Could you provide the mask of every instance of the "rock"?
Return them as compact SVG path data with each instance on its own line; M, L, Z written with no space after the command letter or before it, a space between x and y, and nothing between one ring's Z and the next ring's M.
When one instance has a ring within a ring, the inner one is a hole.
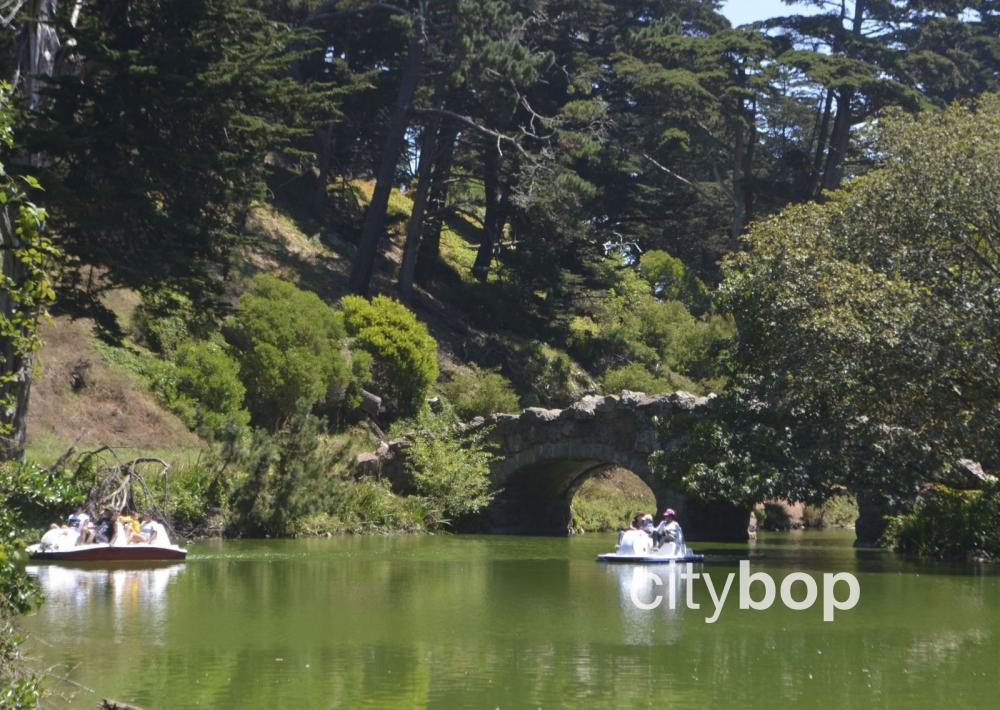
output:
M940 482L952 487L965 490L974 490L981 489L985 484L995 481L996 477L985 472L981 464L970 459L959 459L950 470L942 476Z
M683 411L692 411L701 403L698 397L690 393L681 391L669 395L669 402L676 408Z
M557 409L548 409L537 407L530 407L525 409L522 418L527 421L551 422L559 418L563 410Z
M428 398L427 402L433 412L438 413L442 411L443 406L440 398L435 396L436 397Z
M410 440L406 438L399 438L388 441L390 452L394 454L408 448L412 445Z
M519 418L518 415L511 414L505 413L499 413L490 416L488 421L495 424L498 424L515 421Z
M566 418L578 419L579 420L592 418L596 416L597 408L603 398L596 395L587 395L582 398L563 411L562 416Z
M382 411L382 400L379 396L362 389L362 398L360 407L362 411L372 417L377 417Z
M377 453L360 453L356 458L354 472L356 476L366 476L377 477L381 469L382 458Z

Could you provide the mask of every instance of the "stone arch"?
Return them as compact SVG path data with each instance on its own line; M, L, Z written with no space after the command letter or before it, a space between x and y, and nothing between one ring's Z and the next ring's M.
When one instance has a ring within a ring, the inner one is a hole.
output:
M500 460L493 468L493 479L500 492L487 512L487 528L496 533L551 535L565 535L570 531L572 520L572 500L578 489L587 479L601 471L617 466L632 472L649 487L655 496L657 509L661 510L669 505L681 511L687 506L687 497L665 486L649 467L648 454L620 448L604 443L583 440L563 439L557 442L541 443L528 447Z
M497 414L485 419L480 417L466 425L466 431L483 430L498 456L491 466L491 476L498 493L486 512L461 522L464 527L500 533L521 534L565 535L570 531L572 496L585 479L608 466L620 466L634 473L652 489L660 511L669 506L678 510L688 535L695 539L746 540L750 511L717 501L702 501L671 489L649 466L650 455L658 450L667 454L681 442L689 425L708 413L713 397L699 398L684 392L651 396L626 390L619 396L586 396L564 409L527 408L521 414ZM358 461L358 474L385 475L400 491L413 488L401 464L408 442L403 439L385 443L377 453L361 455ZM670 417L677 433L673 441L660 442L660 425Z

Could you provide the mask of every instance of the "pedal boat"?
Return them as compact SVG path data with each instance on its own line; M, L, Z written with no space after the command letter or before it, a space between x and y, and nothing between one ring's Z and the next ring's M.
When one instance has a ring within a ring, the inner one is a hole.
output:
M79 545L62 548L43 546L41 543L27 546L26 550L31 560L46 561L83 562L98 561L107 562L130 561L181 560L186 558L187 550L176 545L159 545L143 543L124 545L112 545L104 543Z
M672 543L666 543L659 548L640 553L630 552L615 552L600 554L596 557L597 561L609 563L640 563L644 564L657 563L661 564L678 563L696 563L704 561L704 555L698 554L685 545L679 546Z

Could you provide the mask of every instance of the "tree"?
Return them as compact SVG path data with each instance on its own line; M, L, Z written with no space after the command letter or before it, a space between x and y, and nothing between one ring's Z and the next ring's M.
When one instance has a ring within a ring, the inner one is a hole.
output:
M247 402L255 422L273 427L287 419L301 406L312 408L321 406L331 413L360 403L360 383L366 380L370 359L363 353L347 354L347 336L343 317L325 304L318 296L268 275L258 275L241 298L239 306L227 328L227 337L238 352L240 375L246 388Z
M70 254L89 264L107 267L110 282L144 289L173 282L201 303L210 300L234 247L246 241L242 226L252 202L264 197L269 154L288 148L296 138L308 135L307 120L336 111L336 93L321 84L296 82L289 73L294 60L308 49L307 37L268 19L239 0L107 0L82 15L76 29L70 27L58 61L67 70L49 80L28 148L52 156L45 173L52 189L52 218Z
M357 296L346 296L339 302L347 333L352 337L352 346L369 354L373 361L373 379L395 415L413 415L421 409L426 393L438 377L437 344L430 335L425 324L419 321L412 312L396 300L383 296L377 296L370 300Z
M0 163L0 262L3 279L0 283L0 461L20 458L23 454L26 436L28 407L34 354L41 344L38 334L38 320L43 308L56 297L46 270L51 262L61 254L43 230L47 213L28 199L27 188L41 189L38 182L28 175L12 176ZM0 85L0 143L8 152L13 148L13 129L9 104L9 85Z
M732 354L733 383L720 406L729 423L705 426L693 465L684 472L697 489L728 489L734 495L777 495L803 499L824 495L836 485L848 485L863 497L891 503L911 500L919 483L939 475L961 457L980 461L988 470L1000 464L993 441L1000 430L1000 301L1000 211L995 197L1000 185L1000 97L991 94L976 102L913 118L898 114L883 121L876 147L881 158L876 169L830 194L827 204L796 206L756 226L746 240L747 250L729 259L721 295L735 317L739 336Z

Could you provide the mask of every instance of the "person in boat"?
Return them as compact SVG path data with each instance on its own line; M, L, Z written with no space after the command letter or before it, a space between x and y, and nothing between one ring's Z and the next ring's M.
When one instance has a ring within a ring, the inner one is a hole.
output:
M114 525L115 532L111 540L111 545L118 546L146 542L141 533L137 531L133 525L133 517L119 513L116 517Z
M140 532L148 544L162 546L170 546L170 541L169 536L163 524L156 520L151 512L148 511L144 514Z
M663 512L663 519L654 532L654 539L657 547L661 547L666 543L674 543L678 549L683 549L684 545L684 537L682 529L676 519L677 515L675 509L669 508Z
M77 505L73 513L70 514L67 521L69 527L75 529L80 533L82 538L90 520L90 516L86 513L83 505Z
M617 552L624 555L639 555L648 553L652 545L652 540L650 536L643 528L643 517L641 513L634 518L628 530L624 531L620 537Z
M109 507L104 509L100 518L94 524L88 524L84 532L82 542L86 544L106 544L110 543L115 533L115 515L112 509Z

